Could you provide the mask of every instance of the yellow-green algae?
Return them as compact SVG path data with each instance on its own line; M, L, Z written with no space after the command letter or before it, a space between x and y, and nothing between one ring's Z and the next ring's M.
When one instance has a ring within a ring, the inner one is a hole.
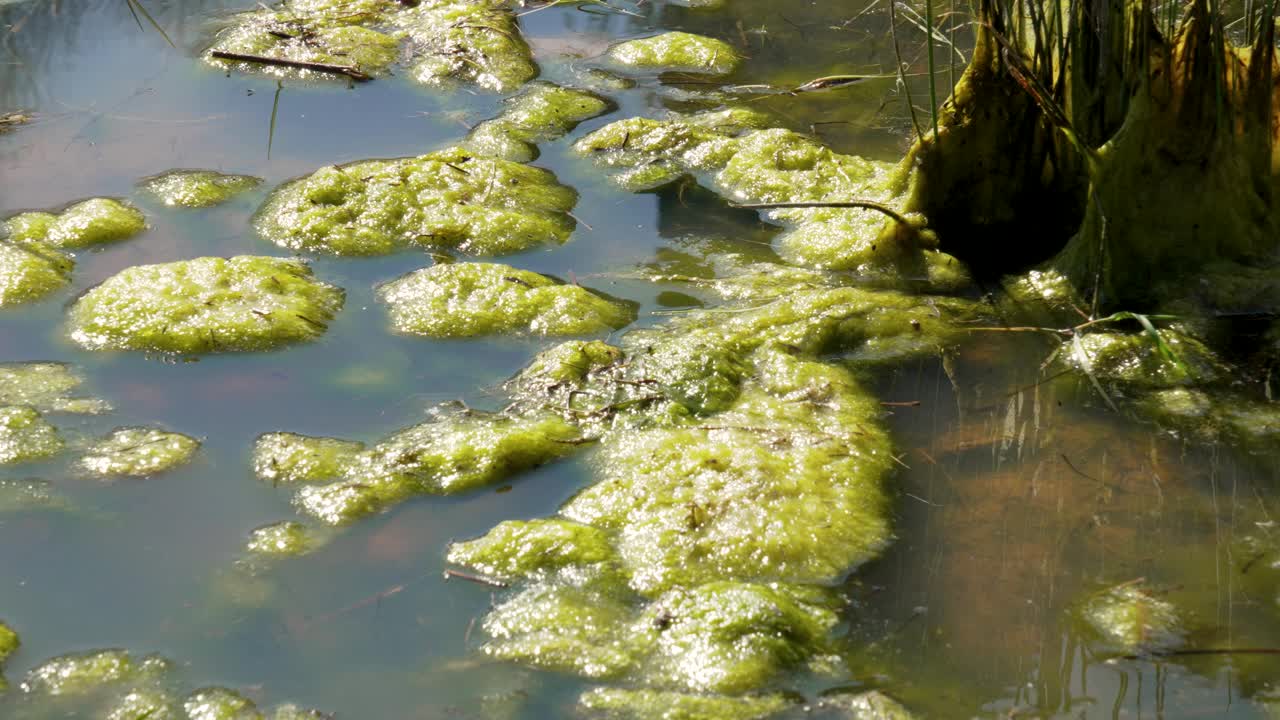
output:
M581 695L579 706L587 716L620 720L758 720L777 714L792 705L792 701L780 695L748 696L733 697L684 693L645 689L597 688Z
M139 663L124 650L112 649L65 655L49 660L30 671L23 682L23 692L53 695L63 695L85 693L107 684L121 682L154 671L157 667L149 664L151 657Z
M610 102L596 94L543 82L530 84L520 95L506 101L503 110L497 117L478 124L467 137L466 145L478 153L517 162L528 162L538 158L536 143L558 139L570 131L581 122L608 112L611 107Z
M28 406L0 406L0 465L34 461L50 457L63 450L64 442L54 427L44 420L38 411Z
M558 183L552 172L496 158L487 158L461 148L451 148L414 158L363 161L344 166L329 166L278 188L255 216L255 227L262 237L290 250L348 255L382 255L414 247L456 249L476 255L495 255L566 242L576 223L566 214L576 205L577 192Z
M723 112L701 116L677 116L664 120L633 118L615 122L580 139L574 149L606 165L622 169L615 179L631 190L649 189L690 173L705 178L715 190L740 203L869 201L893 209L902 202L892 182L893 166L835 152L813 139L781 128L759 129L759 119L749 114ZM941 291L957 290L970 282L966 268L952 257L936 251L936 239L915 215L892 222L886 232L882 212L864 208L771 209L768 216L789 226L778 240L777 253L788 263L817 269L851 271L867 281L895 288L910 284Z
M5 661L19 649L20 645L20 639L17 633L10 628L6 623L0 620L0 671L2 673ZM0 692L2 692L7 688L7 684L2 674L0 674Z
M183 702L183 708L189 720L263 720L263 716L251 700L232 690L219 687L212 687L198 690L189 695Z
M1160 333L1165 350L1149 334L1094 332L1080 335L1078 340L1067 344L1057 355L1067 367L1092 375L1099 380L1139 388L1165 388L1214 382L1225 373L1224 365L1199 340L1175 331L1163 329Z
M417 57L409 74L421 83L441 87L464 82L498 92L508 92L537 75L537 68L506 3L489 0L424 0L415 3L392 0L290 0L273 10L265 7L234 16L204 56L210 64L246 72L261 72L280 77L344 77L340 74L317 73L313 70L212 57L214 51L348 67L365 75L378 75L406 54Z
M1102 654L1122 654L1157 653L1176 649L1185 643L1186 631L1179 613L1172 603L1158 597L1141 582L1130 582L1099 591L1083 600L1077 610L1077 615L1092 636L1094 652Z
M83 295L69 310L69 338L89 350L143 350L179 353L266 350L319 337L343 304L343 290L315 280L309 268L301 261L259 256L239 256L228 259L209 257L164 264L138 266L124 270Z
M66 364L51 362L29 362L25 363L0 363L0 405L27 405L45 412L55 412L85 414L96 414L109 411L111 407L104 401L98 398L69 395L83 383L83 379Z
M585 335L609 332L622 327L634 319L634 306L608 299L580 286L565 284L543 275L505 265L485 263L450 263L436 265L410 273L379 288L378 298L389 306L392 326L399 332L437 338L464 337L509 333L526 333L540 335Z
M167 471L189 462L200 446L200 441L182 434L144 427L126 427L116 429L106 437L90 446L77 465L85 472L102 478L129 477L146 477Z
M282 521L254 529L250 534L246 549L251 553L263 556L293 556L304 555L323 544L325 540L312 527L293 521Z
M528 521L505 521L480 538L450 545L446 559L451 563L466 565L484 572L488 576L505 580L525 580L540 577L569 566L587 567L615 560L612 534L599 528L559 519L539 519Z
M712 75L726 75L733 72L740 65L742 58L732 46L720 40L686 32L672 31L650 37L622 42L610 48L606 56L615 64L632 69L666 71L681 71Z
M469 491L563 456L572 450L578 437L578 430L558 417L546 414L530 414L518 417L476 412L463 412L445 416L399 431L360 454L356 461L344 467L343 480L327 485L307 485L296 492L295 503L303 512L331 525L339 525L386 509L418 494L451 494Z
M334 438L306 436L287 432L276 432L261 435L255 442L252 461L255 473L262 480L276 484L328 481L346 476L359 460L360 454L365 448L363 443Z
M42 212L17 215L6 220L5 224L9 239L18 242L40 241L54 248L75 249L124 240L146 230L146 220L141 211L117 200L106 198L93 198L70 206L57 215Z
M12 306L38 300L67 285L70 281L75 260L40 240L16 240L11 238L0 240L0 307Z
M225 202L236 195L261 185L262 179L251 176L228 174L205 170L174 170L143 180L140 184L141 188L161 200L165 205L192 208L210 207Z

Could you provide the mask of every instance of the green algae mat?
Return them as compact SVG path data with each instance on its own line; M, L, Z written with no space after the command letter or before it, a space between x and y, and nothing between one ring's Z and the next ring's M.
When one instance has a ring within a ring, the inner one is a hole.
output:
M1150 285L1159 303L1108 307L1068 263L1083 241L1008 271L1002 239L956 235L923 197L940 162L916 141L954 85L960 110L944 105L941 132L962 138L984 119L964 99L989 87L979 19L968 8L870 2L782 4L760 0L509 2L494 0L197 0L68 3L0 0L0 111L30 120L0 136L0 719L129 720L441 719L842 720L972 717L1275 717L1280 711L1280 531L1275 527L1280 430L1273 375L1280 362L1280 284L1266 257L1224 257ZM974 184L957 216L1026 199ZM1006 171L1014 161L977 155L965 162ZM1190 150L1170 142L1153 167ZM1191 206L1153 227L1168 235Z

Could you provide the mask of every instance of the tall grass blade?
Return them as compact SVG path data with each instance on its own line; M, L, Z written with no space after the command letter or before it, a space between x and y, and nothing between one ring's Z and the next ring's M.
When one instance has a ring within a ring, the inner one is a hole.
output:
M928 42L928 51L927 56L928 60L929 82L930 110L934 142L940 142L938 123L937 74L935 63L935 44L937 40L934 34L934 0L926 0L925 7L925 20L927 28Z
M1119 414L1118 408L1098 380L1093 371L1091 362L1080 341L1080 333L1072 334L1072 353L1077 363L1086 375L1092 385L1110 408Z
M267 152L267 159L270 160L274 137L277 122L279 101L283 86L283 81L277 81L277 88L274 94L272 110L269 123L269 132Z
M141 3L141 0L126 0L128 6L136 22L141 14L148 22L161 36L169 46L176 49L176 45L162 27ZM142 29L141 21L138 28Z

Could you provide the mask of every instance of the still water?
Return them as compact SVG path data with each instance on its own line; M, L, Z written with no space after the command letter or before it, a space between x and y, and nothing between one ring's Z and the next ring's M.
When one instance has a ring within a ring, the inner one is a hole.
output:
M347 290L347 306L321 341L271 354L211 356L184 363L137 353L87 354L65 341L60 329L66 301L127 266L207 255L280 254L248 227L253 211L271 187L323 165L421 153L459 141L470 126L498 112L499 96L425 90L397 76L363 84L285 82L219 72L197 61L219 16L254 6L246 0L148 0L145 5L176 46L132 15L125 0L21 0L0 3L0 110L33 112L36 122L0 137L0 216L99 195L130 198L146 211L151 228L136 240L79 255L73 286L51 299L0 314L0 361L54 360L73 364L115 413L60 423L68 435L99 436L117 425L160 425L204 440L197 462L152 480L100 484L78 478L63 460L6 470L4 477L43 477L69 498L73 510L0 514L0 616L21 632L25 644L6 669L11 680L50 656L105 646L160 653L177 661L192 684L234 686L265 705L289 701L361 719L490 717L485 698L506 694L517 718L564 717L582 686L578 680L482 661L469 627L493 602L490 588L441 580L447 542L480 534L502 520L546 516L590 479L583 457L526 473L500 489L452 498L421 498L353 526L318 553L280 565L271 601L257 608L227 601L228 574L252 528L294 516L287 491L256 480L247 459L255 436L277 430L371 440L422 419L428 407L449 399L492 408L493 388L551 342L528 340L433 341L390 334L373 286L430 263L420 252L373 259L312 258L316 275ZM1277 459L1189 445L1111 413L1083 391L1043 381L1038 367L1050 348L1030 338L987 335L950 356L883 373L877 392L893 405L890 422L901 457L895 546L846 584L851 604L841 631L850 677L793 689L812 698L833 686L881 687L927 717L1267 717L1264 703L1280 675L1280 656L1227 654L1105 662L1092 658L1063 616L1070 603L1102 584L1144 578L1195 615L1195 647L1269 647L1280 644L1275 599L1248 592L1239 540L1271 522ZM567 149L583 133L622 117L691 107L699 88L648 80L609 95L619 109L542 148L538 162L581 193L578 230L566 246L504 258L502 262L591 285L641 304L640 324L662 321L655 312L696 302L688 288L623 280L637 265L688 266L714 249L770 258L774 228L696 186L635 195L617 189ZM891 74L894 60L883 3L734 0L722 11L697 11L650 0L616 12L594 5L561 5L525 15L520 23L546 79L571 83L585 62L619 39L675 28L724 38L750 58L728 82L793 86L823 74ZM895 161L908 144L910 119L892 79L873 78L832 92L753 98L793 129L816 133L839 151ZM137 180L172 168L206 168L264 177L263 188L208 210L169 210L137 193ZM925 99L919 33L901 25L913 100Z

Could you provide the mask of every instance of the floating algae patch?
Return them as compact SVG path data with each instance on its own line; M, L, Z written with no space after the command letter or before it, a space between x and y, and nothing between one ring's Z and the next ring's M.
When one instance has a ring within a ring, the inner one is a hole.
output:
M880 691L870 691L855 694L839 693L827 695L813 705L815 717L845 720L914 720L915 716L900 703Z
M147 427L129 427L117 429L100 441L90 446L78 464L84 472L102 478L129 477L146 477L167 471L189 462L200 446L200 441L185 435Z
M1080 335L1077 342L1069 343L1057 353L1060 363L1071 369L1089 374L1101 381L1120 384L1132 388L1166 388L1208 383L1224 377L1225 368L1207 347L1194 338L1174 330L1160 330L1160 341L1145 333L1126 334L1122 333L1096 332Z
M254 529L250 534L247 548L250 553L262 556L298 556L306 554L324 544L326 539L312 527L293 521L282 521Z
M542 335L583 335L607 332L620 328L634 319L634 306L608 299L580 286L564 284L546 276L504 265L484 263L449 263L418 270L379 288L379 298L389 305L392 325L398 332L433 337L463 337L509 333L526 333Z
M482 122L474 128L468 136L466 146L481 154L517 162L528 162L538 158L537 143L557 139L563 136L583 121L607 113L612 107L609 101L593 93L562 87L548 83L533 83L519 95L506 101L503 110L496 118Z
M175 170L145 180L140 183L141 188L161 200L165 205L192 208L202 208L221 204L236 195L257 187L263 181L259 178L243 175L225 174L214 171L196 170Z
M19 636L6 624L0 620L0 666L17 650L20 644Z
M1100 591L1081 601L1076 614L1095 641L1095 651L1110 654L1158 653L1176 649L1185 643L1186 630L1177 610L1171 603L1155 596L1139 582L1131 582Z
M55 428L43 419L39 412L30 407L22 406L0 407L0 465L34 461L51 457L63 449L64 443Z
M267 482L288 484L304 482L328 481L343 477L353 470L365 447L363 443L333 438L307 436L284 432L262 434L255 442L252 461L255 473L259 478Z
M78 397L68 395L83 383L83 379L66 364L50 362L30 362L26 363L0 363L0 405L27 405L42 411L85 414L95 414L110 411L110 406L100 399L89 397Z
M255 227L261 236L289 250L347 255L382 255L414 247L456 249L476 255L498 255L566 241L575 226L568 214L578 199L575 191L558 183L552 172L500 159L482 157L464 149L452 148L414 158L363 161L341 167L331 166L277 188L255 217Z
M668 720L760 720L775 715L793 704L789 699L778 695L750 696L736 696L706 695L647 689L597 688L581 695L578 706L587 717L611 720L649 720L653 718Z
M419 494L453 494L472 490L566 455L577 444L578 430L556 416L533 414L517 417L467 411L443 417L399 431L359 455L358 461L347 467L341 481L327 485L309 485L298 490L294 503L304 512L328 524L340 525L386 509Z
M74 262L71 258L45 243L37 240L20 241L0 239L0 307L17 305L38 300L67 285L70 281Z
M226 688L212 687L195 691L183 701L183 708L189 720L263 720L264 716L259 711L255 703L237 692Z
M124 650L113 649L66 655L52 659L29 671L22 685L24 692L51 695L63 695L85 693L107 684L121 682L154 673L158 670L167 669L167 661L157 658L147 658L138 663Z
M93 198L70 206L57 215L41 212L24 213L7 219L4 224L10 240L21 243L41 242L53 248L75 249L124 240L146 230L146 217L136 208L116 200L107 198Z
M588 568L613 561L616 556L611 534L596 527L558 519L539 519L528 521L508 521L501 523L482 537L450 545L447 557L448 562L472 567L492 577L504 580L530 579L545 576L567 567Z
M538 69L532 58L531 50L521 35L508 3L501 0L424 0L415 7L399 16L397 22L414 42L419 59L410 72L418 82L431 86L449 87L459 83L468 83L495 92L510 92L537 75Z
M760 129L760 118L751 112L722 112L660 119L633 118L616 122L583 137L574 148L602 164L621 169L614 179L627 189L644 191L692 173L707 180L713 189L740 203L813 203L861 201L866 206L851 208L786 208L769 210L768 215L789 228L777 239L777 252L788 263L812 268L856 272L863 280L894 288L910 284L936 290L952 291L970 283L966 268L952 257L936 251L937 239L918 216L905 216L894 207L901 203L892 183L892 166L834 152L811 138L778 128Z
M228 259L208 257L165 264L138 266L124 270L83 295L69 310L69 335L74 342L89 350L144 350L181 353L266 350L319 337L343 304L343 290L315 280L309 268L301 261L257 256L239 256Z
M731 73L741 64L742 58L733 47L721 40L684 32L672 31L651 37L622 42L610 48L607 54L608 59L619 66L639 70L690 72L711 75L726 75Z

